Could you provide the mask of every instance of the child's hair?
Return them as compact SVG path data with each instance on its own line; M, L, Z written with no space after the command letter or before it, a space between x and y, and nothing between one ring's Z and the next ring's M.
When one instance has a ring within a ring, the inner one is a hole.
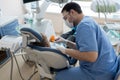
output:
M41 33L42 37L42 41L38 42L32 42L29 44L33 45L45 47L50 47L50 44L47 38L44 34Z

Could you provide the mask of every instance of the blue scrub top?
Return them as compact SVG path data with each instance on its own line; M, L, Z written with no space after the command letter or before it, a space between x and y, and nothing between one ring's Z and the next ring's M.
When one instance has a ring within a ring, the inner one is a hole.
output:
M55 78L55 80L114 80L114 78L117 72L118 62L116 54L113 47L110 42L106 35L106 34L102 28L94 21L91 17L85 16L78 25L76 29L76 35L75 33L76 39L76 41L77 47L80 52L97 51L98 53L98 57L96 61L94 62L80 61L80 66L76 67L74 67L58 72Z
M113 47L110 42L106 35L106 34L102 28L91 18L87 16L85 16L82 21L78 24L76 31L76 41L77 47L80 52L97 51L98 53L98 57L95 63L94 61L93 63L84 61L80 61L80 68L87 73L85 74L87 74L94 78L95 80L104 80L105 77L108 77L108 79L105 79L106 80L113 80L113 78L110 79L109 77L114 77L116 73L117 69L117 67L118 63L116 54ZM100 78L104 75L103 79ZM105 76L106 75L108 76Z

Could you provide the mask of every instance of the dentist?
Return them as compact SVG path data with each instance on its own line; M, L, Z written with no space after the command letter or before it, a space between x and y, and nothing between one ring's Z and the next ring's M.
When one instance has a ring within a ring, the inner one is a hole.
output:
M68 40L64 39L60 37L56 39L56 42L61 42L66 43L67 47L68 46L70 47L68 48L63 49L65 48L58 47L59 50L63 52L63 54L69 55L70 56L78 60L79 60L79 66L75 67L72 67L61 71L56 74L55 79L56 80L113 80L115 76L117 71L118 63L117 57L113 47L110 42L106 35L106 34L103 29L99 26L97 22L95 22L92 18L88 16L84 16L84 15L82 12L81 8L78 3L73 2L69 2L71 3L67 3L63 8L61 12L63 16L63 18L69 25L73 26L73 24L74 24L78 25L76 26L75 43Z

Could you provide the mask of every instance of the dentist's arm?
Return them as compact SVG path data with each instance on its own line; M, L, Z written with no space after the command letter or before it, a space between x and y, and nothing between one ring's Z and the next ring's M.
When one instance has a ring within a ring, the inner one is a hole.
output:
M64 53L67 54L72 57L79 60L91 62L95 62L96 61L98 57L98 53L96 51L82 52L78 51L80 50L70 49L66 49L65 48Z
M58 42L62 42L66 44L67 44L67 46L71 47L71 49L59 47L57 49L61 51L61 52L70 56L74 58L79 60L91 62L95 62L96 61L98 57L98 53L96 51L82 52L76 49L76 44L75 43L68 40L66 40L60 37L61 38L57 38L59 39L55 41Z
M71 41L67 40L66 43L67 46L72 49L78 49L76 47L76 43L75 43Z
M61 37L58 38L54 41L57 43L62 43L66 44L69 48L74 49L76 49L76 43L73 42L65 39Z
M80 51L75 49L71 49L59 47L57 49L61 51L62 53L70 56L78 60L91 62L95 62L96 61L98 57L98 53L95 51L84 52L80 52Z

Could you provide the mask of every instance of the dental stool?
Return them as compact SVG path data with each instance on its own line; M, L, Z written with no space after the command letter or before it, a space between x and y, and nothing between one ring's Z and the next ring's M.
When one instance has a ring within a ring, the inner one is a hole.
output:
M118 71L116 75L114 80L120 80L120 55L118 55Z
M48 47L37 46L29 43L34 42L40 42L42 41L42 37L41 34L40 34L32 29L30 28L21 28L20 32L21 32L23 40L23 45L22 43L23 50L27 53L24 55L26 60L32 61L36 63L38 70L39 73L41 78L44 79L42 78L47 78L53 80L54 80L55 73L61 70L74 66L76 64L77 60L66 55L62 54L62 52L54 48Z

